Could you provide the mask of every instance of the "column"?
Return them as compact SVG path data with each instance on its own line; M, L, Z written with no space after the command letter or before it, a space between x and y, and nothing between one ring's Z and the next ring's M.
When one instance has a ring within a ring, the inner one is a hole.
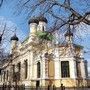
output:
M84 78L86 78L86 73L85 70L86 72L85 67L85 61L83 60L82 59L80 64L81 70L81 76Z
M76 65L76 61L75 60L71 60L70 62L69 60L69 64L70 68L69 66L70 70L70 78L75 78L73 79L77 78L76 69L77 68Z
M55 79L60 79L61 76L60 73L61 75L60 70L60 62L61 61L57 60L53 62L55 62Z
M33 51L29 51L29 58L28 63L29 67L28 68L28 74L30 79L33 79Z

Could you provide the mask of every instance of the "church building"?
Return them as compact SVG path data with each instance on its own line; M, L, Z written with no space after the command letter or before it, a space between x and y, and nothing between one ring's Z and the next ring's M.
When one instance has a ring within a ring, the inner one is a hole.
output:
M4 84L9 85L16 85L14 84L20 85L24 84L25 86L44 87L49 85L53 86L58 87L62 84L66 87L72 87L83 86L87 86L88 73L87 70L87 62L88 61L84 60L84 53L83 46L78 45L73 42L73 34L70 29L68 30L67 31L64 36L65 38L65 42L61 44L56 44L54 40L51 38L46 38L45 35L47 36L51 34L46 30L46 29L48 21L47 20L45 17L40 17L38 18L30 19L28 25L29 23L30 32L28 37L21 43L20 43L18 38L16 34L15 33L13 37L11 37L11 46L10 55L8 60L4 62L1 68L0 79L1 79L0 84L0 85ZM55 37L55 34L52 34L53 37ZM39 34L36 33L39 32Z

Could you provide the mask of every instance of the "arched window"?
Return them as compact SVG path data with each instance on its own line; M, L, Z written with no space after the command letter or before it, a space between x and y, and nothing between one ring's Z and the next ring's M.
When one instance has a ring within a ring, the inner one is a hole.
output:
M6 72L4 70L3 75L3 80L5 83L5 78Z
M61 76L64 77L70 77L69 65L69 61L61 61Z
M21 63L19 62L17 66L18 67L18 71L20 74L21 70Z
M44 31L44 25L42 28L42 31Z
M25 67L25 80L27 78L28 72L28 65L27 60L24 61Z
M14 79L15 71L15 65L12 65L12 74L13 82L15 78Z
M8 69L7 71L7 82L8 80Z
M1 76L1 71L2 71L0 68L0 74Z
M14 75L15 72L15 65L12 65L12 71Z
M17 80L19 81L21 77L20 78L21 74L21 63L20 62L17 64L18 70L16 77L17 75Z
M40 62L38 62L37 65L37 78L41 78L40 77L41 69L40 71L41 67Z

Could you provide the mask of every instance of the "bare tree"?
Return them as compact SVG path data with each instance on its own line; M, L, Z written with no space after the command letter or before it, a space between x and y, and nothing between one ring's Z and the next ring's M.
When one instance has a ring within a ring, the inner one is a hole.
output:
M43 15L47 17L47 18L51 23L52 24L48 24L52 26L49 27L50 33L52 30L52 32L56 30L61 30L62 27L67 27L68 24L73 26L75 28L75 26L81 24L79 23L84 23L88 25L90 25L90 18L89 20L90 14L90 0L81 0L83 1L79 0L18 0L16 4L16 10L17 12L15 13L19 14L24 12L27 16L29 18L35 16L43 16ZM2 34L0 31L0 43L1 43L3 35L5 32L3 29ZM1 2L0 6L2 5L4 0L1 0ZM61 31L66 32L64 31L68 29L64 29ZM75 29L72 31L75 32L73 31L77 29ZM52 23L53 21L55 23ZM5 30L5 27L4 28Z
M48 17L53 17L53 19L58 19L61 23L62 21L61 26L61 27L67 24L75 25L77 24L81 24L79 23L83 22L89 25L90 25L90 19L88 19L88 18L90 14L90 4L89 6L90 0L19 0L18 5L17 5L19 9L17 10L19 13L24 11L29 15L27 16L31 16L38 15L36 16L45 15L47 16L48 14ZM73 5L76 5L76 8L75 6ZM82 8L79 7L83 6L82 7ZM75 4L76 3L77 3L77 5ZM82 12L83 10L83 14ZM79 9L81 10L78 10Z
M83 34L81 33L79 34L77 36L76 31L78 30L78 34L79 33L79 30L76 28L80 25L83 24L90 25L90 0L19 0L16 6L17 6L16 9L16 14L20 14L25 13L26 17L28 18L33 17L44 16L48 19L49 23L48 21L49 28L48 26L48 32L52 32L51 33L58 31L56 30L61 31L57 33L59 34L63 34L67 31L66 30L70 29L72 27L71 31L74 33L75 38L78 38L81 42L82 40L80 34ZM72 26L69 29L68 27L68 26ZM61 40L63 40L62 38L64 37L61 37ZM83 32L85 31L84 29Z
M0 0L0 8L2 5L4 0Z
M1 33L0 31L0 43L1 45L2 38L6 29L6 24L5 24L3 29Z
M16 13L19 14L24 12L27 16L29 18L35 16L41 16L45 15L47 18L52 24L49 24L52 26L48 29L52 31L59 30L63 27L67 27L68 24L73 26L78 25L81 23L86 23L84 24L90 25L90 0L17 0L16 7ZM0 44L2 39L2 38L4 31L4 29L2 33L0 33ZM4 0L0 0L0 6L2 5ZM65 29L62 30L65 31Z
M83 23L87 25L90 25L90 0L19 0L16 6L17 6L16 8L16 12L14 13L19 14L25 13L24 14L26 15L27 19L31 17L31 18L34 17L45 16L48 20L48 32L52 32L51 33L58 31L56 30L60 31L59 34L61 34L63 33L64 34L68 29L69 24L71 26L70 28L72 27L71 31L74 33L74 36L77 36L78 39L83 40L80 38L83 38L79 35L79 37L76 33L77 29L79 34L79 31L77 28L79 26ZM85 31L84 29L83 31Z
M6 27L6 22L3 29L2 27L2 30L0 31L0 64L3 59L4 61L5 56L6 57L3 46L3 43L1 43L3 41L3 37L5 33Z
M76 33L77 29L79 34L79 30L76 28L83 23L87 25L90 25L90 0L19 0L16 6L17 6L16 9L16 14L20 14L25 13L26 17L28 18L33 17L44 16L48 19L49 23L48 21L49 28L48 26L48 31L52 33L52 32L56 32L56 30L60 31L59 34L63 34L62 33L64 34L68 28L69 24L72 28L71 30L74 34L75 37L76 35L75 39L76 37L81 40L82 36L81 38L80 34L77 35ZM85 31L84 29L83 31Z
M10 45L10 39L11 37L15 31L16 27L13 25L14 26L9 26L5 20L3 23L1 19L0 26L0 61L1 61L5 59L8 57L8 52L9 54L8 49ZM9 21L8 22L9 24Z

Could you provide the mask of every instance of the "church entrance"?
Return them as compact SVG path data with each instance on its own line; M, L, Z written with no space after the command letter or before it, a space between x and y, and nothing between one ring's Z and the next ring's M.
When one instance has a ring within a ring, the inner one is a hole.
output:
M36 88L39 88L40 84L40 81L36 81Z

